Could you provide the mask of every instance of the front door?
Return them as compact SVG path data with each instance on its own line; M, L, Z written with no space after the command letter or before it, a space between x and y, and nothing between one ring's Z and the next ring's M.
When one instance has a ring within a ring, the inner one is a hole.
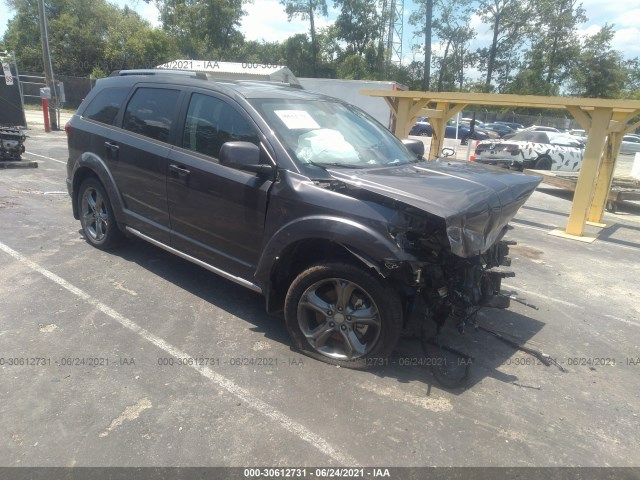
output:
M181 131L181 137L176 140L178 147L169 153L167 190L172 232L172 246L211 265L246 279L253 277L261 249L268 194L272 181L260 176L221 165L217 159L222 144L229 141L245 141L260 145L260 135L255 125L245 113L229 99L209 93L195 93L191 95Z

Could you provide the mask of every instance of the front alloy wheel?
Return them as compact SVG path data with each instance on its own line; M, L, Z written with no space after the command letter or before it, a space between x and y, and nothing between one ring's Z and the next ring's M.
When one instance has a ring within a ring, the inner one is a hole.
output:
M401 310L397 295L369 273L357 267L349 265L327 264L313 267L301 273L292 284L286 299L285 316L289 331L299 348L315 358L331 363L354 368L361 368L373 363L369 359L388 356L397 341L401 319Z

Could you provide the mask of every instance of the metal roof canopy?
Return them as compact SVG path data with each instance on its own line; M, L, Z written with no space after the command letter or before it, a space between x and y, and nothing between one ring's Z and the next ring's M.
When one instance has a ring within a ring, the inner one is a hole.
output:
M205 73L210 80L237 80L242 79L279 82L296 85L299 85L297 78L289 68L285 66L268 64L228 62L223 62L212 60L187 60L184 59L171 61L156 67L156 69L173 70L180 70Z
M587 141L566 231L552 231L553 234L583 241L592 241L596 238L584 233L585 223L603 228L605 224L601 223L623 135L640 126L640 121L630 122L640 114L640 100L614 100L594 98L559 97L451 92L389 91L364 89L361 94L385 98L396 118L395 135L399 138L406 138L411 127L419 116L428 116L433 130L429 160L433 160L441 149L443 144L446 122L469 105L489 105L554 109L566 109L587 133ZM433 104L436 108L426 108Z

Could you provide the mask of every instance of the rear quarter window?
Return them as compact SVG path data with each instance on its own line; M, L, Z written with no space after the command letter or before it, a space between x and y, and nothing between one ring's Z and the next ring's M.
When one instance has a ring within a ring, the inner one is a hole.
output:
M83 117L103 123L112 125L129 91L129 87L113 87L111 88L106 88L98 93L94 99L92 100L83 113Z

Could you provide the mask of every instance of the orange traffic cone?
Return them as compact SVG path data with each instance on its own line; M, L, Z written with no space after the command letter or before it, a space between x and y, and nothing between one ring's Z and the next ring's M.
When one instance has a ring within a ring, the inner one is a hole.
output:
M476 154L475 153L478 142L476 139L475 142L474 140L471 149L472 147L471 153L470 151L469 161L474 162L475 162L476 158Z

